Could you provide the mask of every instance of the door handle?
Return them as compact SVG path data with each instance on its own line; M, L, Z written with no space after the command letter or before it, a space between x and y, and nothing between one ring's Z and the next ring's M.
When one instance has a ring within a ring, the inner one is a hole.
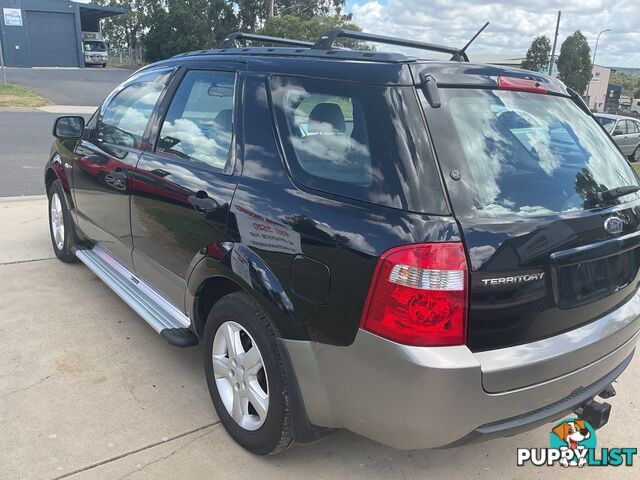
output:
M195 208L199 213L206 213L211 212L216 210L219 206L218 202L214 198L209 197L207 193L203 191L200 191L195 194L188 196L188 200Z

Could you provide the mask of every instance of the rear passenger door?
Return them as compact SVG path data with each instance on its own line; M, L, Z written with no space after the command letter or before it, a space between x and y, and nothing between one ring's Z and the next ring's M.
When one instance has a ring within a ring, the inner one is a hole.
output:
M614 130L614 135L615 141L620 148L624 155L630 155L632 152L632 143L633 141L632 136L629 132L633 130L633 127L629 121L625 120L619 120Z
M627 120L628 126L628 134L630 141L630 154L628 155L633 155L636 150L640 144L640 123L635 120Z
M235 127L238 123L236 91L237 75L234 68L215 70L193 69L180 71L178 80L163 102L154 124L149 151L142 155L135 170L132 182L131 213L134 249L133 256L136 273L154 285L178 306L183 309L187 277L199 253L212 245L225 240L226 219L236 183L232 174L234 162Z

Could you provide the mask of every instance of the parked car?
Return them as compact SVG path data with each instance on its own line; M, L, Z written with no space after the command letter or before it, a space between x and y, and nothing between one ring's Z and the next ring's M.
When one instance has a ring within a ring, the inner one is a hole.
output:
M188 53L142 68L117 88L85 125L82 117L59 117L54 126L55 141L45 171L53 249L62 261L82 261L163 337L179 348L202 344L205 375L214 406L224 427L240 445L257 454L278 453L295 443L311 442L340 427L396 448L444 447L518 433L575 412L598 429L607 422L611 405L598 401L616 394L611 385L631 362L640 328L639 261L640 197L637 177L577 94L553 78L516 69L469 63L464 50L337 29L324 35L316 44L266 37L275 47L234 47L238 39L262 40L260 36L235 34L216 49ZM426 61L395 53L334 48L337 36L451 53L452 61Z
M611 135L623 154L627 156L631 162L636 162L640 161L640 121L633 118L609 114L595 114L596 118Z

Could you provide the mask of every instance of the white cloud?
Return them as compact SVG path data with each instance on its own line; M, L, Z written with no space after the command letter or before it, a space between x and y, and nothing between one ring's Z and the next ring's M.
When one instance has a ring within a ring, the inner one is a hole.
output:
M455 46L463 46L473 34L488 20L492 23L470 48L470 52L524 55L534 37L543 34L552 38L555 29L557 10L563 10L558 43L558 53L562 41L577 29L583 31L593 51L598 32L608 28L612 31L602 35L599 45L596 63L611 66L640 68L640 0L460 0L456 2L449 0L386 0L353 0L348 3L347 11L353 13L354 21L367 32L390 35Z

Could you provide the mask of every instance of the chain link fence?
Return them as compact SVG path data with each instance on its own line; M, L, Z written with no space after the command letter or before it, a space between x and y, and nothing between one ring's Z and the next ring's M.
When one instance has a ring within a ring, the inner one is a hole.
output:
M141 46L134 48L124 48L112 47L108 48L109 64L113 66L137 66L145 64L145 54L143 46Z

